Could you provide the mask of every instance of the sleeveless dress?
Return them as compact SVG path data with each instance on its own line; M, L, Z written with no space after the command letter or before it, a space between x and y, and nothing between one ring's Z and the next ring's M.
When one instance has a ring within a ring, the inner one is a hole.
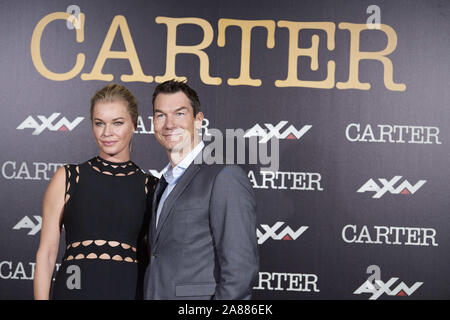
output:
M99 299L103 300L120 299L142 299L143 278L148 260L148 255L144 238L147 234L151 212L149 205L158 179L146 174L135 164L131 161L120 163L109 162L99 157L96 157L79 165L66 165L66 195L62 223L65 229L66 249L54 281L51 295L53 299Z

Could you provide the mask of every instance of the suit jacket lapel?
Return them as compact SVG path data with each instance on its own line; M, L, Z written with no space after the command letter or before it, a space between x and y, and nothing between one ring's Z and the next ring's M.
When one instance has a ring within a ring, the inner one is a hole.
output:
M193 162L186 170L179 180L174 188L166 199L163 207L159 217L158 224L154 238L154 245L157 241L162 228L171 212L174 205L177 199L182 193L189 184L196 174L201 167ZM152 223L153 227L156 224ZM155 213L156 216L156 210Z

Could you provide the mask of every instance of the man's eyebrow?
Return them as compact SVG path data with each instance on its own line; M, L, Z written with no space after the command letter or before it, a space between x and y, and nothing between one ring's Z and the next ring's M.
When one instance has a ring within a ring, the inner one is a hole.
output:
M173 111L176 112L183 110L188 110L188 108L184 106L180 107ZM154 112L156 113L157 112L165 114L164 113L164 112L156 108Z

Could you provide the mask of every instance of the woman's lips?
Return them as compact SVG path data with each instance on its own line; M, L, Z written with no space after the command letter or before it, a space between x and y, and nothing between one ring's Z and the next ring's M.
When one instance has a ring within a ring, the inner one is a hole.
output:
M103 143L102 141L103 145L108 146L112 146L117 142L115 141L103 141Z

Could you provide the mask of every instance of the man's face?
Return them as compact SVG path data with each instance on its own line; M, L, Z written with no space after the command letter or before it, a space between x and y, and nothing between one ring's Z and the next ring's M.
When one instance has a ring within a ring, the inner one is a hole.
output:
M154 113L153 120L155 136L159 143L169 152L191 151L198 139L195 135L197 135L197 131L201 126L203 118L203 113L199 112L194 118L193 112L193 108L188 97L181 91L167 94L163 93L158 94L154 102Z

